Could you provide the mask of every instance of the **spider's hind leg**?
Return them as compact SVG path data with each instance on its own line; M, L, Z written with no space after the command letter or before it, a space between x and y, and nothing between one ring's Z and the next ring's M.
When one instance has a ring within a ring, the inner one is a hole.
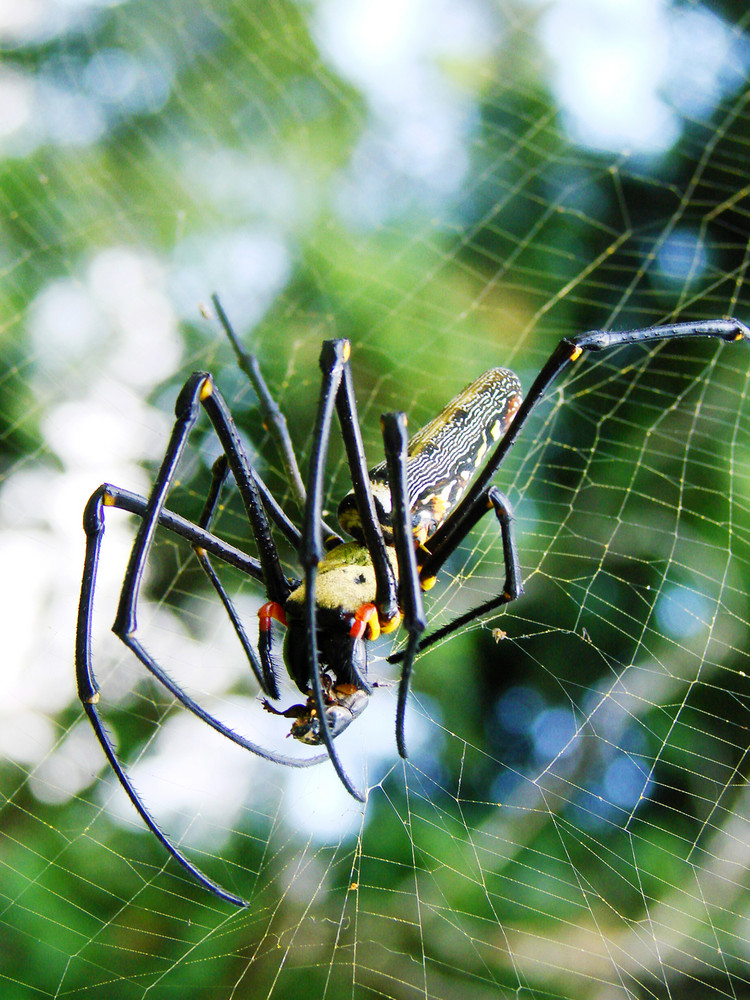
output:
M445 545L430 555L424 562L421 572L423 586L430 587L435 575L444 562L458 546L471 528L488 512L493 511L500 528L506 577L502 592L494 597L462 614L450 622L431 633L418 644L417 651L421 652L458 630L465 625L513 601L523 593L522 577L512 528L513 512L509 499L496 487L492 486L475 501L463 535L450 539L450 547ZM405 652L401 651L388 658L388 662L394 663L401 662L405 657Z

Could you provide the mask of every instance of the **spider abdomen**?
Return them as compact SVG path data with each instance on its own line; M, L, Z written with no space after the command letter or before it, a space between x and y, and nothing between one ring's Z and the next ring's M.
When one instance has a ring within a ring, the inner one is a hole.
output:
M522 401L521 382L511 369L494 368L485 372L449 402L439 414L410 438L407 450L407 470L409 501L415 538L422 543L435 531L459 501L492 447L504 433ZM392 544L392 508L386 466L384 461L369 471L376 511L387 543ZM361 523L353 491L344 497L338 509L338 519L341 527L359 541L363 540Z

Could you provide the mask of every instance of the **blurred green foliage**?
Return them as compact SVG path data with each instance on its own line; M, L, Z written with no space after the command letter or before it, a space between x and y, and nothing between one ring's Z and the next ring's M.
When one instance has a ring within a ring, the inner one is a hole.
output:
M706 911L694 904L732 827L734 803L745 801L749 430L732 423L746 397L747 358L700 344L610 357L584 368L536 415L501 479L515 504L527 593L507 614L432 651L418 662L416 686L434 712L434 752L391 774L371 794L362 836L316 846L253 810L217 856L199 859L211 876L251 896L251 909L235 915L184 878L147 833L117 825L102 813L97 783L57 806L34 798L22 764L0 767L4 925L0 964L3 997L318 996L601 996L596 985L622 971L619 997L747 995L743 876ZM351 163L375 116L365 94L335 68L314 39L315 5L216 2L200 5L171 1L91 7L76 28L5 50L3 65L84 100L102 123L91 141L41 126L0 161L0 237L2 243L0 440L7 474L61 462L45 435L52 406L82 390L98 361L50 372L27 319L37 297L58 278L78 282L97 252L121 244L145 250L158 261L177 302L184 362L153 396L165 414L190 369L209 366L237 405L238 419L264 459L270 488L289 499L247 387L237 378L229 350L196 307L216 286L283 405L303 459L317 390L317 353L323 337L349 336L367 450L377 456L378 416L387 407L405 408L416 427L483 368L511 362L528 382L561 335L603 325L622 327L747 312L746 98L733 92L705 119L686 120L672 151L658 159L616 156L577 147L566 133L532 24L509 16L471 84L477 123L462 184L427 197L412 175L392 169L374 224L353 210ZM272 231L287 247L289 272L254 319L235 274L201 273L202 248L239 229ZM471 537L430 606L440 622L495 592L501 567L492 529ZM531 735L503 725L503 698L519 687L581 728L573 752L545 767ZM711 261L696 283L663 281L652 262L676 225L699 232ZM628 930L681 903L687 873L695 871L696 887L685 887L684 922L668 943L675 972L637 951ZM114 707L108 716L126 761L146 745L164 713L147 697ZM658 597L672 586L705 597L711 635L670 634L659 618ZM168 544L150 586L171 607L187 609L201 579ZM93 61L115 50L141 68L135 92L96 91ZM646 793L643 803L608 801L605 780L615 756L636 763ZM195 517L206 483L206 462L195 460L175 504ZM376 175L389 152L386 140L357 153ZM346 488L340 452L333 445L331 506ZM610 725L595 708L610 696L631 720ZM231 505L223 523L235 542L247 535ZM79 717L75 704L54 721L61 739ZM607 941L623 952L607 964Z

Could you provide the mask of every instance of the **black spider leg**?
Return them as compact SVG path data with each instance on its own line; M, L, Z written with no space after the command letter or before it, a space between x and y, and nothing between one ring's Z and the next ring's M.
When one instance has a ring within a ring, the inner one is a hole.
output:
M735 319L678 324L627 331L593 331L561 340L535 379L528 394L478 477L460 502L425 545L430 554L423 562L420 575L424 581L433 579L445 561L461 543L481 515L485 491L489 502L491 496L490 481L501 465L529 416L552 382L585 351L597 351L635 343L686 338L715 337L728 341L750 340L750 329ZM520 573L511 531L512 514L508 504L505 522L501 521L506 572L506 583L502 594L465 613L428 636L419 644L418 651L424 650L478 616L487 613L508 602L514 575L520 592ZM402 651L388 658L388 662L398 662L405 656ZM500 510L496 509L496 514L500 519Z
M146 650L137 638L136 608L143 574L158 520L189 434L197 418L200 404L204 406L215 427L247 511L251 526L258 548L264 583L271 600L283 603L291 588L282 571L252 469L242 451L239 436L223 400L206 373L193 373L179 394L175 408L176 421L165 456L157 476L130 555L113 630L154 676L188 708L223 733L227 728L203 709L173 681ZM278 760L278 756L253 745L254 752L270 760Z
M258 550L263 572L265 588L269 601L283 607L296 582L288 580L283 572L264 507L263 497L259 488L260 480L246 457L239 434L226 402L206 374L207 383L201 394L201 402L213 424L244 504ZM277 690L271 651L272 643L272 632L269 628L260 630L259 652L264 675L273 681L273 688ZM301 537L294 528L296 537Z
M280 697L272 655L273 634L270 627L260 630L258 648L260 656L260 666L258 666L255 652L249 643L244 629L226 592L209 563L205 560L198 549L196 554L208 578L214 587L228 614L261 688L266 695L274 699ZM253 467L249 465L252 480L261 496L265 510L293 547L298 550L302 535L280 507L266 485ZM212 469L212 486L201 516L200 525L207 527L215 512L221 489L229 472L227 456L224 452L216 461Z
M270 490L259 475L253 466L248 463L253 479L262 500L265 509L268 515L296 550L301 540L301 533L286 515L273 496ZM226 455L221 455L217 461L226 461Z
M193 550L204 572L214 588L231 622L261 689L269 697L276 700L279 696L278 684L270 660L270 651L259 659L249 639L232 601L213 567L208 554L202 546L194 544ZM209 529L217 510L222 487L229 473L229 468L226 455L222 454L213 464L211 486L198 522L200 528ZM267 634L270 644L270 630L260 631L260 643Z
M407 757L404 732L405 712L412 670L419 639L426 625L408 494L407 477L407 422L405 414L399 412L384 414L381 421L389 483L393 506L392 524L399 576L399 600L403 613L403 623L409 637L404 653L398 696L396 723L396 740L399 753L403 758Z
M100 696L92 664L91 637L94 594L104 528L104 507L118 506L138 514L141 520L128 563L113 631L175 698L207 724L238 745L267 760L295 767L305 767L322 762L327 756L297 759L269 752L236 733L204 709L165 673L135 638L137 602L145 564L157 525L162 524L192 542L194 538L209 551L240 567L249 557L164 509L164 503L189 432L197 417L199 398L211 380L203 373L195 373L188 381L179 395L175 409L176 420L166 453L148 500L106 485L94 492L86 505L83 522L86 535L86 546L76 634L76 678L79 697L97 738L118 780L145 824L168 852L202 885L220 898L240 906L246 905L242 899L222 889L196 868L164 833L143 802L118 758L115 747L104 727L96 707ZM265 581L266 573L262 562L252 560L245 564L250 575L257 576L259 569Z
M215 556L262 583L264 578L259 561L202 528L163 507L159 516L159 525L172 531L189 541L204 568L207 554ZM263 691L270 696L270 692L265 686L262 666L259 675L252 645L245 645L246 633L220 581L211 567L209 577L227 611ZM139 495L107 484L101 488L106 491L105 505L114 506L143 517L147 506L147 500ZM214 464L213 473L212 493L226 476L226 456L221 456ZM313 758L303 759L279 757L280 762L294 766L306 766L310 763L321 763L329 758L325 754ZM210 493L200 520L212 517L207 512L214 502ZM276 682L272 667L266 674ZM260 632L261 651L266 633ZM262 487L262 481L258 479L258 485Z
M184 867L198 883L221 899L241 907L248 906L247 901L224 889L199 870L164 833L143 802L120 762L114 745L104 727L96 707L99 697L99 691L91 665L91 619L104 520L102 510L103 499L97 490L87 505L84 520L87 538L76 641L76 667L78 694L91 725L113 771L144 823L171 856Z
M256 356L248 352L241 343L220 301L218 295L214 293L211 298L218 317L234 351L238 366L248 378L258 398L263 418L263 425L273 437L284 469L285 477L291 489L300 512L304 511L306 503L306 492L290 436L285 416L272 396L262 375ZM327 549L342 542L342 538L321 519L322 529Z
M418 644L417 651L422 652L468 623L516 599L523 591L521 572L512 530L513 511L508 499L496 486L490 486L484 497L480 495L474 510L474 520L469 525L469 531L489 510L493 510L500 527L506 577L502 593L471 609L430 634ZM389 663L398 663L405 659L409 647L387 658Z
M96 490L87 504L84 515L84 523L87 539L76 635L76 670L78 694L89 721L111 767L125 792L145 824L170 855L185 868L197 882L220 898L237 906L247 906L246 901L221 887L210 879L188 859L163 831L141 799L119 759L113 743L104 727L96 706L99 700L99 688L92 669L91 640L91 627L96 580L104 528L104 506L118 506L144 516L149 506L148 500L106 485ZM210 717L183 693L182 702L233 741L259 755L271 758L269 754ZM175 521L165 525L191 540L194 535L193 530L184 533ZM302 767L328 759L322 754L317 760L303 760ZM199 539L208 548L214 548L210 537ZM290 758L289 762L299 767L298 762ZM176 696L175 685L169 687Z
M354 798L364 802L365 797L352 783L345 771L335 750L326 713L317 639L317 610L315 600L318 565L324 555L321 526L321 514L323 499L323 479L334 406L337 406L359 510L366 538L369 530L365 523L370 517L376 524L372 531L383 533L376 518L358 427L354 399L348 379L349 342L345 340L324 341L320 358L322 382L313 435L302 543L299 556L305 575L305 616L308 650L310 680L322 737L339 778ZM396 607L395 581L391 570L377 564L382 556L387 561L384 544L381 550L370 551L376 573L392 581L388 586L393 588L384 603Z
M317 640L317 628L316 589L318 565L324 555L322 539L321 515L323 498L323 475L335 400L341 380L345 341L324 342L320 360L323 377L313 436L306 505L303 528L303 540L299 555L305 578L305 614L310 680L322 737L335 770L347 790L360 802L366 798L353 784L346 773L335 749L326 714Z
M373 564L376 578L376 604L381 622L391 622L399 612L396 582L392 566L387 554L383 532L376 512L360 429L350 367L345 357L342 368L341 383L336 398L337 412L345 445L350 473L365 544ZM348 345L343 354L348 356Z
M263 582L262 570L258 560L199 526L164 507L159 513L159 526L172 532L184 539L192 545L201 547L214 556L258 581ZM90 502L100 494L104 507L113 507L144 518L148 505L148 499L140 495L105 482L93 495Z
M570 364L578 359L584 351L599 351L635 343L688 338L715 337L728 341L750 340L750 329L735 318L675 324L625 331L592 331L561 340L536 377L526 397L477 478L459 503L427 542L426 547L430 553L421 568L421 578L426 580L434 577L446 559L464 539L474 523L472 519L476 505L505 458L529 416L548 388Z

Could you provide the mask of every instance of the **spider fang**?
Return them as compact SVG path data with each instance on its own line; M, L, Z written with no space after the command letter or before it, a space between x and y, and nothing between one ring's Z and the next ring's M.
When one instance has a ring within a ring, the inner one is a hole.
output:
M287 618L283 606L276 602L267 602L258 610L259 626L262 631L268 631L271 627L272 620L275 620L285 627L287 624Z
M354 615L354 621L350 629L350 635L356 639L361 639L366 636L368 639L373 640L378 638L380 634L380 625L376 605L372 603L366 603L357 610Z

